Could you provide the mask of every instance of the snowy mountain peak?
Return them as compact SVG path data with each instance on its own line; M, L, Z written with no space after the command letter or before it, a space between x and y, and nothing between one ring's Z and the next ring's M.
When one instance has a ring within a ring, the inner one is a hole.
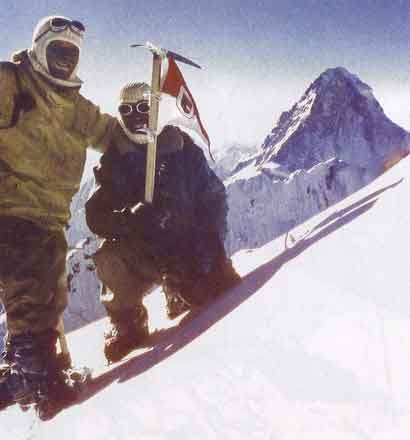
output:
M372 88L368 85L361 81L359 77L349 72L346 68L342 67L338 67L334 68L330 68L323 72L318 78L312 85L311 87L314 87L322 91L327 87L338 88L351 87L357 92L368 98L375 99L372 92Z
M262 144L262 152L256 159L255 164L260 165L266 162L276 162L292 171L299 169L309 169L319 163L334 157L367 170L373 176L380 174L388 165L410 152L410 135L386 117L382 108L374 96L371 87L360 80L360 78L342 67L327 69L310 85L304 95L289 111L282 113L277 124Z
M268 135L260 151L238 164L229 179L225 180L229 203L228 223L229 231L226 244L229 251L260 246L351 194L370 182L410 152L410 134L389 120L373 95L371 87L362 82L358 77L342 67L336 67L325 71L311 84L298 102L288 111L282 113L277 124Z
M338 67L334 68L330 68L323 72L312 84L309 88L306 94L311 94L313 90L318 98L316 102L315 112L317 112L317 116L328 115L330 109L332 114L341 114L347 107L353 107L359 115L370 117L372 116L376 118L382 115L384 116L384 111L374 96L372 88L361 80L358 76L351 73L343 67Z

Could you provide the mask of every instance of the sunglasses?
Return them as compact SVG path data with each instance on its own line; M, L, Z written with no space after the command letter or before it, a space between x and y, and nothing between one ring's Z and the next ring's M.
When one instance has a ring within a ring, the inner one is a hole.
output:
M62 32L68 28L78 35L82 36L85 31L85 26L79 21L66 19L60 17L56 17L49 20L49 28L38 36L35 40L36 43L42 36L44 36L47 32L52 31L56 33Z
M118 108L118 110L121 116L129 116L134 113L147 114L149 113L150 107L148 101L143 100L136 103L129 104L129 103L120 104Z

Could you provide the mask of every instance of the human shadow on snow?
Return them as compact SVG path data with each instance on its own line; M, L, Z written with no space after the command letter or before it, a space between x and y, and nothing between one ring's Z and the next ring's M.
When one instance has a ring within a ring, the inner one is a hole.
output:
M244 277L242 282L213 303L198 315L169 329L162 331L150 350L134 356L96 377L83 394L77 403L84 402L116 381L125 382L143 373L183 348L206 331L216 323L230 313L253 295L277 273L284 265L298 256L316 243L367 212L376 204L379 195L401 183L402 179L395 183L385 187L365 197L340 211L331 214L311 230L308 237L303 239L290 248L286 248L279 254Z
M339 211L339 210L335 212L330 215L324 220L315 226L311 231L319 229L335 220L336 219L341 217L350 212L357 207L361 206L365 203L369 201L374 199L386 191L394 188L403 182L404 178L402 178L392 184L378 190L370 194L349 206Z

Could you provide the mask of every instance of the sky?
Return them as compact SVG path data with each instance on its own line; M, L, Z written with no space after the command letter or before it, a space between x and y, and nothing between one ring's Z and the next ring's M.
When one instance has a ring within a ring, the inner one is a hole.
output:
M99 1L73 0L1 0L2 10L0 22L3 31L0 46L0 59L8 59L14 50L30 46L33 28L41 17L57 13L80 20L86 25L87 31L80 66L80 77L84 80L83 93L105 111L115 114L120 87L129 81L150 80L151 56L142 49L130 49L130 44L148 41L185 55L200 64L204 69L199 70L183 65L181 68L195 98L204 124L209 133L213 150L235 143L259 146L276 122L281 112L290 109L311 83L327 68L343 66L370 85L388 116L405 128L410 129L410 108L408 101L410 94L410 2L402 0L255 0L251 1L215 0L198 1L178 0L150 0L145 2L126 0Z

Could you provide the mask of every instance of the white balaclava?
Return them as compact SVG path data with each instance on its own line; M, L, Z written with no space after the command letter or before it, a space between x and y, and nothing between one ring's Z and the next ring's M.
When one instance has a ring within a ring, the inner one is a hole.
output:
M78 64L70 76L67 80L57 78L51 75L48 65L46 54L46 50L49 44L54 41L66 41L76 46L81 54L81 48L83 40L83 36L72 31L72 30L69 26L61 32L55 32L51 29L50 22L53 18L61 18L70 21L72 20L62 16L49 16L40 20L35 29L33 35L32 46L28 53L29 58L34 70L44 76L50 81L57 85L65 87L77 87L81 86L82 82L77 76ZM41 38L37 39L41 34Z
M137 83L133 82L126 85L121 89L120 94L119 105L126 103L136 103L139 101L144 99L149 101L151 97L151 89L149 85L143 82L139 82ZM149 129L144 129L138 130L145 133L132 133L126 126L120 114L118 116L118 120L125 133L130 140L136 143L141 144L145 144L153 140L153 135Z

